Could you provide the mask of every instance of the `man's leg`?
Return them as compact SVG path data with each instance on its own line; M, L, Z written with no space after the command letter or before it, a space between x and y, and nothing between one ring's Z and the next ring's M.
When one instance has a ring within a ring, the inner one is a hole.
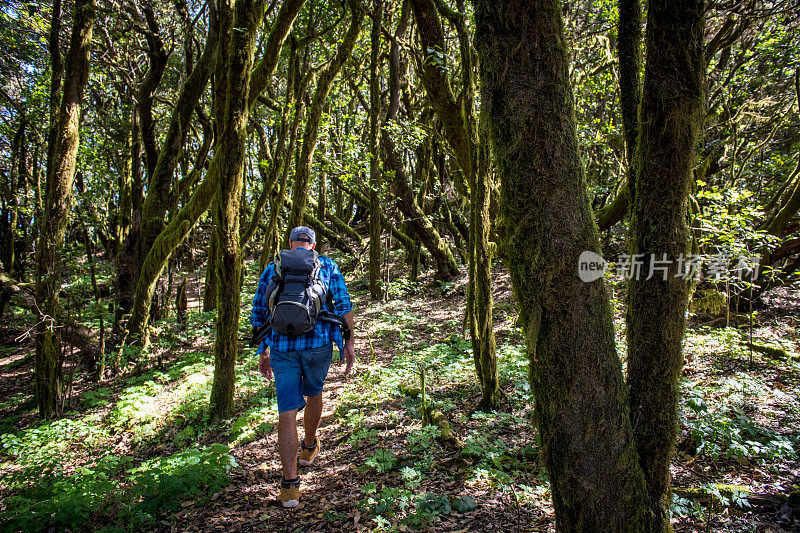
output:
M307 403L305 410L303 421L303 425L305 434L304 442L306 447L312 447L316 441L316 433L320 422L323 405L322 392L318 394L306 398Z
M283 479L290 480L297 478L298 435L297 434L296 421L298 410L294 410L286 411L279 414L278 435L278 445L283 471Z

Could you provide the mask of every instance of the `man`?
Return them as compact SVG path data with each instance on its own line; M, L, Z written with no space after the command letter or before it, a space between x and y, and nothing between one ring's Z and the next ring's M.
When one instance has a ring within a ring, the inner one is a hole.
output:
M259 348L259 371L270 381L274 373L279 416L278 431L278 445L283 475L279 499L284 507L298 506L300 479L297 472L298 452L297 414L305 407L303 422L304 438L300 445L299 462L301 466L311 466L320 451L320 443L316 434L323 408L322 389L331 362L333 342L340 350L340 363L346 361L344 376L349 373L355 360L352 310L352 306L344 280L337 264L328 257L319 256L320 268L318 276L332 297L334 309L327 309L345 320L351 333L345 343L339 326L319 320L312 331L296 336L288 336L269 330ZM270 263L261 275L253 302L251 321L254 331L264 325L269 317L266 299L267 287L275 274L274 263ZM316 247L315 232L306 226L298 226L290 232L290 250L301 248L312 250Z

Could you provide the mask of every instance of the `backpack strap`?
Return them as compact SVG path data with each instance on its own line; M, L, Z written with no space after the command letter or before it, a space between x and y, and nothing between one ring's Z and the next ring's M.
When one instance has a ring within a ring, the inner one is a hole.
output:
M275 282L276 284L276 288L265 295L266 302L265 303L267 308L272 315L275 303L278 297L283 290L285 281L285 272L282 272L280 255L278 252L273 261L274 272L273 277L270 281L277 279Z

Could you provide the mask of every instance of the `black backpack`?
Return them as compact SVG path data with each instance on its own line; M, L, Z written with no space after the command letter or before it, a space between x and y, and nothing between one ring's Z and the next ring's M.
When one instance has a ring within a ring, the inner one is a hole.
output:
M296 248L292 250L285 250L275 257L274 265L275 273L267 286L264 303L270 315L266 322L258 328L253 328L253 334L250 340L250 346L256 346L271 329L285 336L294 337L313 331L318 322L328 322L342 328L342 338L349 339L351 334L347 322L324 308L322 304L327 304L328 309L333 309L333 297L319 277L321 265L316 251L303 248Z
M291 250L283 250L276 258L274 264L275 274L267 287L266 296L266 306L270 312L269 327L278 333L288 336L298 336L314 330L327 297L327 291L319 276L321 265L316 251L302 248Z
M287 336L298 336L313 331L318 321L335 324L342 328L343 337L346 341L351 334L346 321L324 308L325 303L329 309L333 309L332 295L328 291L319 276L321 265L317 251L298 248L293 250L284 250L274 259L274 274L267 287L265 295L265 303L270 315L266 323L254 330L250 343L253 347L263 338L270 329Z

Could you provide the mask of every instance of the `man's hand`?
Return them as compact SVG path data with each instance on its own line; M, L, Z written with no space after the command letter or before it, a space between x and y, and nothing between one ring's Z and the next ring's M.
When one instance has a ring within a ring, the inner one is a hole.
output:
M266 378L267 380L271 380L273 374L270 363L269 357L268 350L266 350L259 354L259 370L262 376Z
M346 366L344 372L344 376L348 375L351 370L355 360L354 339L351 337L346 343L344 347L344 360L346 360ZM338 363L341 364L342 360Z

